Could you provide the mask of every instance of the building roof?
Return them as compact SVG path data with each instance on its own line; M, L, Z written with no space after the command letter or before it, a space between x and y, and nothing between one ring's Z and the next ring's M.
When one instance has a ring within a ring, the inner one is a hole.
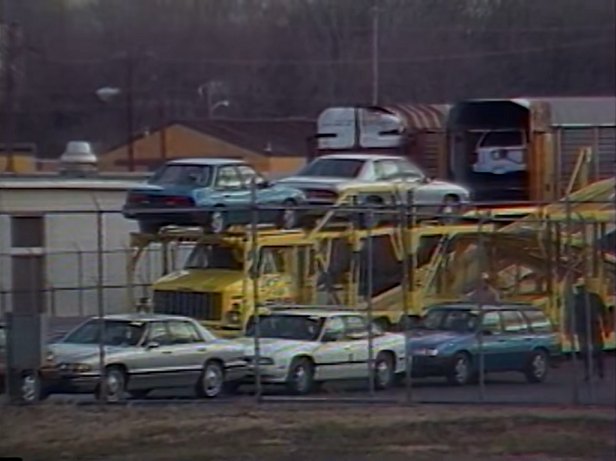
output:
M238 119L230 120L225 119L221 120L206 120L176 121L177 124L186 126L194 130L222 140L226 142L251 151L270 156L297 156L304 157L309 154L310 146L310 141L316 133L316 124L313 120L303 119L242 120Z
M195 158L188 158L174 159L167 162L167 164L180 165L194 165L213 166L233 164L244 164L246 163L242 160L226 158L216 158L199 157Z

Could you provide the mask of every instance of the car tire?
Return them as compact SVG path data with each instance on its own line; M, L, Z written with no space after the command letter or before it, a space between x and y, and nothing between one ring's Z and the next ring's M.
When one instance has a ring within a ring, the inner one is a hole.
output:
M120 366L111 366L106 369L104 378L105 380L105 389L106 395L104 396L99 386L96 390L96 395L97 399L106 401L112 403L122 402L126 396L126 391L127 377L125 372Z
M148 221L140 221L138 222L139 226L139 229L141 233L152 234L158 234L162 226L161 223Z
M208 227L211 232L215 234L221 234L226 230L228 226L227 219L227 215L222 207L216 207L210 214L208 220Z
M39 374L34 371L27 371L21 376L20 383L20 389L19 398L22 403L31 404L44 400L48 395L43 390L43 385Z
M541 383L545 381L548 373L549 365L549 361L548 354L543 350L534 350L529 358L524 372L526 379L529 383Z
M198 397L212 399L217 397L222 393L225 386L224 377L224 370L222 364L217 361L208 361L204 366L196 386L196 393Z
M461 352L456 354L453 358L446 377L448 382L453 385L462 386L469 384L471 382L473 375L472 366L470 356L466 353Z
M290 392L297 395L306 395L313 391L315 387L314 374L314 365L308 358L297 358L292 361L289 370L287 380L287 387Z
M385 390L391 388L395 381L395 361L391 354L382 352L378 354L375 362L374 373L374 378L375 388L379 390Z
M289 230L296 229L299 225L298 211L295 208L297 205L295 201L291 200L285 200L282 204L283 209L280 212L277 221L277 227L284 230Z
M444 224L449 224L455 222L460 218L461 212L461 200L457 195L449 194L444 197L443 201L438 213L440 221Z

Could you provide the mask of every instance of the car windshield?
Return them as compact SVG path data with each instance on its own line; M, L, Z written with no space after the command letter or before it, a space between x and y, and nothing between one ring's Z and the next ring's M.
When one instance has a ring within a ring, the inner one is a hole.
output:
M196 245L188 257L183 269L217 269L242 270L242 263L235 258L233 249L230 247L211 245Z
M273 338L297 340L308 341L315 341L319 338L322 327L324 323L324 318L316 316L290 315L267 315L259 317L259 337L266 338ZM255 336L255 325L254 318L251 318L246 331L247 336Z
M212 175L212 170L210 166L194 165L184 165L172 164L164 166L154 173L148 182L154 185L167 186L171 185L182 186L209 186Z
M145 323L140 322L105 320L104 344L110 346L121 346L126 347L133 346L137 346L143 338L145 330ZM78 327L66 336L62 341L64 343L90 345L99 344L100 332L100 324L98 319L92 319Z
M341 178L356 178L359 174L365 162L359 159L349 159L339 158L337 159L319 159L315 160L306 166L299 174L301 176L315 176Z
M422 320L419 326L421 329L445 331L460 332L471 332L476 330L478 318L476 314L467 310L456 310L436 309L428 312L426 316Z

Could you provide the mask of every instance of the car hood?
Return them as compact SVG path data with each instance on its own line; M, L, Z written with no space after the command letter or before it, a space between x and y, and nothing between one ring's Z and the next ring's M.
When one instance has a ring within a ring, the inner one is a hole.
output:
M260 357L271 357L291 355L299 351L303 351L311 349L317 343L306 341L272 338L260 338L259 341ZM255 341L253 337L247 337L236 340L236 341L244 346L244 351L247 356L253 356L255 352Z
M411 337L409 341L410 346L414 348L433 347L447 343L463 341L473 336L473 333L461 333L446 331L430 331L420 330L411 332Z
M95 344L52 343L48 347L48 351L53 354L53 363L76 363L97 362L99 355L99 346ZM119 353L125 352L130 349L127 348L111 346L105 346L104 350L106 358Z
M154 282L154 290L184 290L210 292L215 291L219 291L235 283L239 282L243 279L244 275L241 271L228 270L222 269L183 269L166 275Z

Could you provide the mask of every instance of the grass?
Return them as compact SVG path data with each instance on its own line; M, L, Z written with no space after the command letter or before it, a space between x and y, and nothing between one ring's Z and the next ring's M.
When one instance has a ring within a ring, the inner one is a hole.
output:
M89 460L122 461L146 459L156 461L270 460L275 461L342 461L455 460L526 460L530 461L583 460L601 461L615 458L615 419L612 411L591 409L508 409L484 407L412 407L380 406L356 407L332 406L328 408L287 404L259 406L241 405L129 407L73 407L69 405L44 405L26 408L0 407L0 456L21 456L26 460Z

